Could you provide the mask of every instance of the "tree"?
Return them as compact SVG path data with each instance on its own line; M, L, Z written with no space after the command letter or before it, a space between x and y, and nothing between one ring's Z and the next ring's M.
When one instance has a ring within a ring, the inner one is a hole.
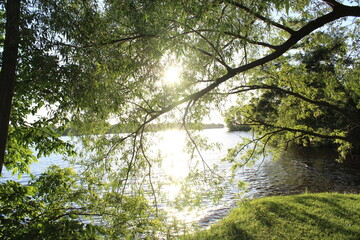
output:
M272 63L264 66L255 73L253 79L246 85L236 87L235 92L258 91L258 97L253 97L250 104L242 104L233 110L237 115L231 114L233 121L242 117L242 123L252 127L261 136L265 136L265 142L275 142L278 147L286 149L291 142L301 146L331 145L337 146L340 156L339 160L344 160L351 154L357 154L359 150L359 132L360 114L358 104L360 97L358 93L359 85L359 78L353 73L358 71L358 50L351 47L357 45L357 39L352 43L349 37L352 33L338 27L335 32L318 32L311 37L311 45L306 44L302 48L308 50L304 52L300 51ZM293 63L287 60L293 58Z
M8 1L9 7L5 8L4 2L0 3L8 16L16 9L17 15L16 21L11 21L11 16L6 21L7 26L12 27L4 37L4 43L2 65L3 78L1 76L1 91L5 91L1 95L1 150L0 161L1 171L3 165L14 172L29 172L28 166L38 158L52 153L69 154L73 153L71 145L59 139L60 135L54 127L61 129L69 122L69 112L73 112L78 106L74 98L64 90L76 85L76 80L85 76L81 75L80 66L74 63L69 57L70 51L68 46L69 42L79 41L82 37L81 32L84 34L92 29L92 24L97 24L95 3L91 1L86 2L70 1L22 1L16 5L14 1ZM28 117L44 109L48 109L48 115L32 120ZM16 42L16 39L19 43L19 49L10 46L12 52L6 51L8 43ZM16 75L10 76L6 67L8 65L12 66L11 70L15 75L15 66L17 66ZM78 24L76 31L72 24ZM37 152L35 157L32 148ZM11 57L12 62L5 58ZM5 152L6 139L8 140ZM10 33L17 34L13 37Z
M198 118L201 114L187 114L191 112L204 113L209 109L209 102L218 102L225 97L215 93L226 89L225 82L234 87L243 73L274 60L296 45L299 41L324 25L347 16L359 16L359 7L347 6L335 1L326 1L315 4L305 1L292 6L289 2L269 1L261 1L249 8L246 2L226 1L198 2L145 1L138 2L106 2L100 8L96 3L72 1L59 2L55 1L35 1L31 7L25 2L21 27L22 40L19 61L18 83L15 87L15 95L9 144L7 158L9 168L26 171L26 163L34 160L27 150L31 145L40 150L40 155L59 150L61 153L70 152L69 146L60 141L48 125L63 125L68 121L88 122L91 126L109 126L103 123L112 116L116 116L120 122L132 122L139 127L135 134L139 134L146 124L185 104L184 110L188 118ZM183 66L182 83L174 87L165 86L161 83L161 75L166 62L174 64L181 62ZM25 122L26 115L36 112L44 104L54 112L52 117L33 124ZM19 148L22 155L28 156L25 161L15 157ZM312 21L298 20L295 13ZM207 106L202 111L194 108ZM19 143L10 139L22 139ZM26 90L31 94L22 94ZM243 57L239 64L238 57ZM39 72L45 75L33 74Z
M325 26L337 26L330 23L337 23L346 17L358 17L360 8L356 6L347 6L335 1L299 2L261 1L254 3L243 1L213 1L209 3L201 1L196 2L180 1L174 3L166 1L119 2L111 1L105 3L105 19L112 26L119 26L112 29L112 35L95 34L102 37L95 46L101 46L101 55L95 54L77 47L87 66L89 60L97 63L98 73L95 77L100 77L104 88L121 89L123 93L116 103L111 96L106 104L119 122L133 124L137 130L125 137L116 136L111 141L107 138L95 138L100 144L91 144L91 151L97 150L96 162L101 169L105 169L109 162L121 159L125 165L119 168L126 169L123 175L119 174L118 182L129 178L129 169L143 167L143 174L147 174L147 166L150 170L152 161L147 158L143 134L148 123L157 120L164 120L170 113L180 110L179 120L184 122L186 128L186 122L198 121L215 106L220 106L229 94L237 93L254 89L260 89L257 85L262 82L250 82L249 78L258 73L259 68L279 58L290 50L302 49L307 52L305 42L316 44L312 37ZM182 82L174 86L169 86L162 82L162 74L163 69L176 64L182 64ZM132 148L124 156L118 157L115 149L126 148L126 144L132 144ZM81 118L94 120L95 104L91 111L85 113ZM345 147L349 139L337 134L330 139L343 142ZM278 94L279 90L269 89L269 96ZM102 140L111 146L105 147L100 143ZM133 26L130 31L120 26ZM100 99L94 102L105 105ZM109 96L117 95L110 90ZM85 121L80 121L82 126L86 126ZM351 115L353 122L359 121ZM125 67L128 74L122 74ZM342 115L348 115L342 108ZM359 24L354 20L353 26ZM287 61L292 61L289 55ZM98 173L100 178L104 174ZM93 162L94 156L89 160ZM316 137L322 137L320 133ZM95 115L95 119L100 119Z
M0 113L1 111L0 120L0 175L3 166L4 160L5 150L7 139L8 133L8 129L12 99L14 91L15 83L15 74L17 62L17 56L19 41L20 2L21 1L11 1L7 3L6 12L6 31L2 61L2 65L0 77L0 90L1 88L0 97L1 95L0 104Z
M109 89L108 96L115 96L119 88L122 95L117 98L105 97L106 101L96 98L95 105L79 115L79 125L84 129L89 118L99 126L98 120L107 118L97 116L97 107L106 106L120 123L132 125L135 131L125 136L86 136L86 145L93 154L82 160L81 164L93 167L83 174L96 179L106 179L111 185L123 190L130 186L133 192L140 191L133 186L148 186L147 193L156 188L151 179L154 170L160 161L146 153L152 143L145 137L147 125L155 121L166 121L169 117L183 122L186 130L186 122L198 122L215 107L221 107L227 96L241 93L241 86L255 87L261 83L255 81L257 73L277 59L291 63L296 60L291 58L292 51L314 51L308 47L318 42L312 39L319 31L326 27L339 27L330 23L338 23L347 16L359 17L359 7L346 6L334 1L304 1L300 2L258 1L254 2L240 1L187 1L140 1L109 1L105 6L105 19L112 26L116 26L109 35L96 32L98 43L90 43L97 47L101 46L101 53L85 51L80 45L76 47L85 65L96 63L97 73L95 79L103 79L100 83L103 89ZM221 176L199 156L197 164L206 166L202 176L195 167L187 179L193 184L198 183L197 189L202 189L205 180L199 181L198 177L203 176L221 192ZM181 83L170 85L162 82L162 73L166 68L175 65L182 65ZM267 138L278 132L291 132L290 128L283 131L259 132L257 152L263 152L264 148L260 144L260 139L266 143ZM192 132L188 131L190 143L203 143L196 140ZM268 97L279 95L278 91L270 88ZM188 187L184 185L184 196L192 198ZM344 142L343 146L347 145L346 140L340 135L332 139ZM230 152L229 157L236 154L243 146ZM253 157L255 152L251 150L244 158ZM193 145L189 151L198 152L198 147ZM132 26L131 31L121 26ZM351 26L358 26L356 19ZM85 99L95 98L92 94Z
M156 166L160 161L156 156L150 157L147 151L151 144L146 132L148 123L173 119L183 122L191 143L196 142L196 138L187 128L187 122L198 122L214 108L222 106L227 97L250 83L253 89L260 82L252 82L261 66L271 68L270 61L286 59L291 67L293 59L280 58L290 50L303 49L306 53L314 35L323 28L346 17L360 17L360 6L348 6L332 0L318 1L249 1L215 0L211 1L129 0L88 1L72 0L40 0L23 2L20 21L20 43L17 74L10 125L10 131L4 163L9 169L26 171L29 162L36 160L31 151L32 146L39 151L39 156L53 152L71 153L71 146L61 140L53 127L63 127L69 123L83 135L82 142L85 151L77 162L85 167L80 177L91 193L100 197L90 200L92 209L99 210L104 191L108 201L104 211L95 211L100 214L110 209L110 214L101 215L113 224L110 230L115 237L135 229L130 223L151 215L148 211L134 213L135 206L145 207L144 196L156 190L151 177ZM91 135L107 132L110 127L108 120L112 118L136 131L125 135ZM181 64L181 82L173 85L163 82L163 69ZM27 116L38 111L45 104L52 115L29 123ZM267 89L268 94L253 100L256 105L257 100L268 103L277 100L275 96L285 93L277 89ZM194 183L199 183L199 191L206 184L195 179L200 175L195 168L187 178ZM207 179L208 183L218 185L221 194L220 176L215 174ZM200 156L197 161L207 167L206 171L215 172ZM348 75L356 76L357 68L349 68ZM193 144L190 151L198 152L199 145ZM115 216L123 212L124 222ZM153 205L157 205L158 198L153 197ZM191 196L185 185L183 191ZM358 26L356 19L351 26ZM262 109L271 113L274 109ZM291 98L290 102L299 103ZM336 138L343 141L348 139Z

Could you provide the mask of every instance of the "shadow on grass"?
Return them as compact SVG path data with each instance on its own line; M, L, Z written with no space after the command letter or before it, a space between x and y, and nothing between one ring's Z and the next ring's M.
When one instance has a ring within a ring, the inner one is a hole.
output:
M288 230L295 231L302 229L304 230L303 234L311 236L315 232L319 232L325 236L328 235L339 234L342 236L352 237L356 236L360 238L360 227L353 227L356 226L360 226L360 218L359 214L360 208L359 203L357 209L352 208L348 204L354 201L359 201L359 200L350 196L342 195L330 195L327 197L320 195L319 196L311 194L312 195L306 195L294 196L286 201L273 201L263 202L261 208L265 210L256 209L254 213L258 221L263 225L272 229L280 225L288 229L283 229L283 232L287 232ZM293 228L298 225L297 229Z
M186 239L194 239L198 240L205 239L273 239L351 239L360 239L360 196L356 195L350 195L323 193L321 194L310 194L260 199L245 203L235 210L225 219L220 222L209 230L200 232Z

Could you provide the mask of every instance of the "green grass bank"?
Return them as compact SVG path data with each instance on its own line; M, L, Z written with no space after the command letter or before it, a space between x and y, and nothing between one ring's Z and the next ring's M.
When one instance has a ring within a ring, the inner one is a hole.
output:
M320 193L318 194L307 194L288 196L280 196L257 199L242 203L225 218L207 230L197 232L192 235L185 236L183 239L189 240L216 239L237 240L244 239L248 240L253 239L259 239L263 240L272 239L300 239L343 240L360 239L360 195L350 194L326 193Z

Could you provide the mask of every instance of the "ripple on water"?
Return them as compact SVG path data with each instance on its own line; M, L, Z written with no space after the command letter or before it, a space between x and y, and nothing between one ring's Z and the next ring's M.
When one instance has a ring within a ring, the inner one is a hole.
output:
M247 191L242 193L241 198L256 198L268 196L296 194L307 192L343 192L360 193L360 165L354 165L340 164L335 161L336 156L328 151L312 151L304 150L298 151L293 149L289 151L276 161L266 158L262 164L256 163L251 167L246 167L240 170L236 176L236 180L244 181L249 183ZM237 188L230 188L218 205L211 201L204 199L200 212L189 215L186 211L177 215L188 222L196 221L200 227L207 227L228 214L230 210L236 206L239 200ZM214 162L219 161L221 157L225 156L228 147L232 147L240 141L242 137L250 135L242 132L230 133L223 129L212 129L204 131L203 135L209 137L210 140L215 139L221 142L223 146L223 151L207 151L203 153L204 159L210 162ZM45 170L48 165L55 164L65 167L69 166L67 162L62 160L61 156L53 155L47 158L43 158L37 163L31 166L32 173L38 175ZM185 139L185 133L176 135L176 144L168 145L164 154L174 158L174 156L180 156L184 159L182 151L180 147L184 145L181 141ZM176 177L181 177L185 170L180 172L178 168L189 167L172 159L164 165L169 167L163 174L172 174L177 173ZM1 182L8 180L16 180L16 177L5 171ZM220 168L223 172L230 168L230 163L220 162ZM168 142L174 140L174 131L171 133L161 133L169 138ZM26 183L31 178L25 174L19 182ZM160 208L167 209L166 202ZM157 178L161 179L161 173Z

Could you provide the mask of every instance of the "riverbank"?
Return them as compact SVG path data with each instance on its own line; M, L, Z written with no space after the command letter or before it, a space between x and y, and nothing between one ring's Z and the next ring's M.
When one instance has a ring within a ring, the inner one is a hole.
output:
M307 194L288 196L280 196L263 198L240 203L239 207L231 211L228 217L225 218L207 230L200 231L192 235L185 236L183 239L189 240L216 239L232 240L249 239L322 239L332 240L360 239L360 195L354 194L324 193Z

